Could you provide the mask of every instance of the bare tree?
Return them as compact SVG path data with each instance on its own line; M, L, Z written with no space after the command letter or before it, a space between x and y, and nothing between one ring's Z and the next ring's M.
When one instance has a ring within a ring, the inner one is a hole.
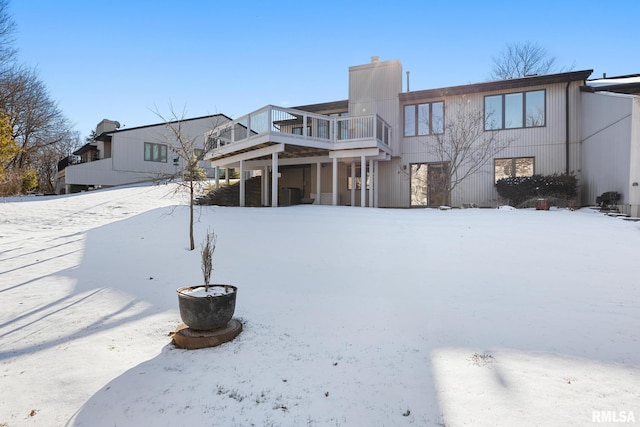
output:
M20 177L27 173L32 177L34 172L38 173L38 179L43 191L50 191L52 187L52 176L55 177L55 166L59 158L58 153L63 150L73 136L72 126L57 105L51 98L43 82L39 79L36 70L16 63L17 50L14 46L15 25L8 12L8 0L0 0L0 111L9 122L11 137L17 149L12 151L12 156L3 162L3 167L7 173L6 179L16 182L20 181ZM16 188L15 184L4 188Z
M549 55L545 48L537 44L530 41L523 42L507 43L503 51L497 56L492 57L492 72L490 76L490 80L499 80L523 77L530 75L541 74L546 74L559 71L555 57Z
M61 134L57 144L43 146L33 155L31 163L37 172L39 191L46 193L54 193L58 169L58 162L68 156L75 150L81 146L81 139L78 131L72 130L66 130Z
M14 46L15 40L15 36L14 36L16 29L15 23L8 12L8 6L9 2L6 0L0 0L0 75L3 75L11 66L15 59L18 50Z
M203 185L206 175L199 165L213 147L204 140L204 135L190 135L185 128L186 112L184 108L181 113L177 113L170 103L169 113L168 117L155 110L155 114L164 122L166 127L169 131L170 139L165 141L171 151L181 159L186 166L182 171L181 175L182 179L179 182L179 189L186 189L189 193L189 232L190 250L195 250L194 227L194 207L196 194ZM211 125L211 130L223 123L223 119L219 116L212 116Z
M426 142L427 152L430 156L446 166L442 180L448 205L450 202L451 193L466 179L482 170L485 165L499 153L508 147L514 140L497 131L485 129L485 116L482 110L472 106L464 97L457 105L450 109L451 113L447 115L444 125L440 124L436 125L444 131L433 135Z

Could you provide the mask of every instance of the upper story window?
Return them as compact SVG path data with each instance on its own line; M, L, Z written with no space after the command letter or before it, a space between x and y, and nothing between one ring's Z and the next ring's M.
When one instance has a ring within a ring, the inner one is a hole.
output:
M442 134L444 131L444 101L438 102L407 105L404 106L404 136L414 136L436 134Z
M167 163L167 144L162 144L144 142L144 161L163 162Z
M515 129L516 128L541 127L546 125L545 98L545 90L532 91L506 94L485 96L484 108L485 130Z

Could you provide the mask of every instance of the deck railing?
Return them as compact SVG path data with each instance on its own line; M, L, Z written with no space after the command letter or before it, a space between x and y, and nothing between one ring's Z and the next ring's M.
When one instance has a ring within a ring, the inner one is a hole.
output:
M303 111L272 106L267 106L263 108L218 127L207 133L206 139L210 149L215 149L269 134L288 134L304 140L313 140L331 143L344 143L369 139L373 139L388 146L390 146L391 128L383 119L376 115L350 117L344 116L326 116Z

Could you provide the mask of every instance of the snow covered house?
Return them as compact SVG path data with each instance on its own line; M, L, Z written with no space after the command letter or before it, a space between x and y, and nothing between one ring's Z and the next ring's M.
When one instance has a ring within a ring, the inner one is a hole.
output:
M59 163L56 189L58 193L70 193L89 189L114 186L154 180L177 174L183 169L183 161L171 150L171 146L177 146L177 141L165 123L122 129L118 122L104 119L97 125L94 140L87 143ZM196 137L195 146L203 148L205 133L220 124L230 121L228 117L219 114L182 120L181 124L185 135ZM210 163L201 161L201 165L209 176L213 176Z
M382 61L373 56L370 63L348 68L348 99L288 108L269 105L234 120L221 115L188 120L191 132L202 132L202 142L213 148L207 158L212 175L223 169L235 169L241 177L261 175L262 206L276 206L298 201L322 204L378 207L467 206L494 206L503 203L495 187L496 180L505 177L539 174L574 173L580 181L579 204L592 206L600 194L612 191L620 193L619 209L627 214L640 217L640 75L588 80L593 70L574 71L424 90L410 90L409 73L403 90L403 69L399 60ZM68 166L63 174L68 190L148 180L177 168L166 150L157 145L163 124L118 131L115 122L103 121L98 127L98 139L75 152L84 162ZM485 144L490 150L482 161L455 158L455 145L470 139L458 136L461 131L474 135L474 146ZM240 181L240 205L245 206L245 182Z
M416 91L409 90L409 72L403 92L403 70L399 60L383 61L373 56L371 63L349 68L349 96L347 100L289 108L283 108L270 105L219 127L206 134L214 148L209 157L215 167L239 169L242 173L249 170L261 170L263 206L277 206L279 191L297 190L302 198L317 204L388 207L441 206L494 206L501 202L494 183L502 177L538 174L575 173L581 186L578 202L584 205L594 204L601 193L615 191L620 193L619 209L624 213L639 217L640 195L640 76L589 80L592 69ZM473 162L455 160L451 154L451 139L456 140L455 132L477 132L477 141L490 139L490 145L500 147L470 175L460 180L473 167ZM449 152L437 149L438 145L449 144Z
M314 203L357 206L402 207L452 205L494 206L500 202L495 186L496 180L505 176L575 172L580 178L581 162L581 88L592 71L586 70L417 91L403 90L403 70L399 60L383 61L373 56L371 63L349 68L349 96L348 100L289 108L268 106L214 129L208 136L215 147L209 158L216 167L263 171L263 205L276 205L280 189L296 188L304 199L313 199ZM467 125L493 136L492 143L504 146L474 173L450 189L450 169L455 166L462 175L470 163L452 164L451 157L432 148L463 122L465 117L473 117L475 122Z

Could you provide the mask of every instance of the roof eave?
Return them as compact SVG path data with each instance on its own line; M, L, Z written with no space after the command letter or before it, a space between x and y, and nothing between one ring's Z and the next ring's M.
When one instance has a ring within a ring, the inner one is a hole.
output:
M441 98L447 96L451 96L503 90L516 89L542 85L575 81L585 81L594 70L585 70L581 71L577 71L536 76L531 76L519 78L485 82L458 86L399 93L400 101L408 101L426 98Z

